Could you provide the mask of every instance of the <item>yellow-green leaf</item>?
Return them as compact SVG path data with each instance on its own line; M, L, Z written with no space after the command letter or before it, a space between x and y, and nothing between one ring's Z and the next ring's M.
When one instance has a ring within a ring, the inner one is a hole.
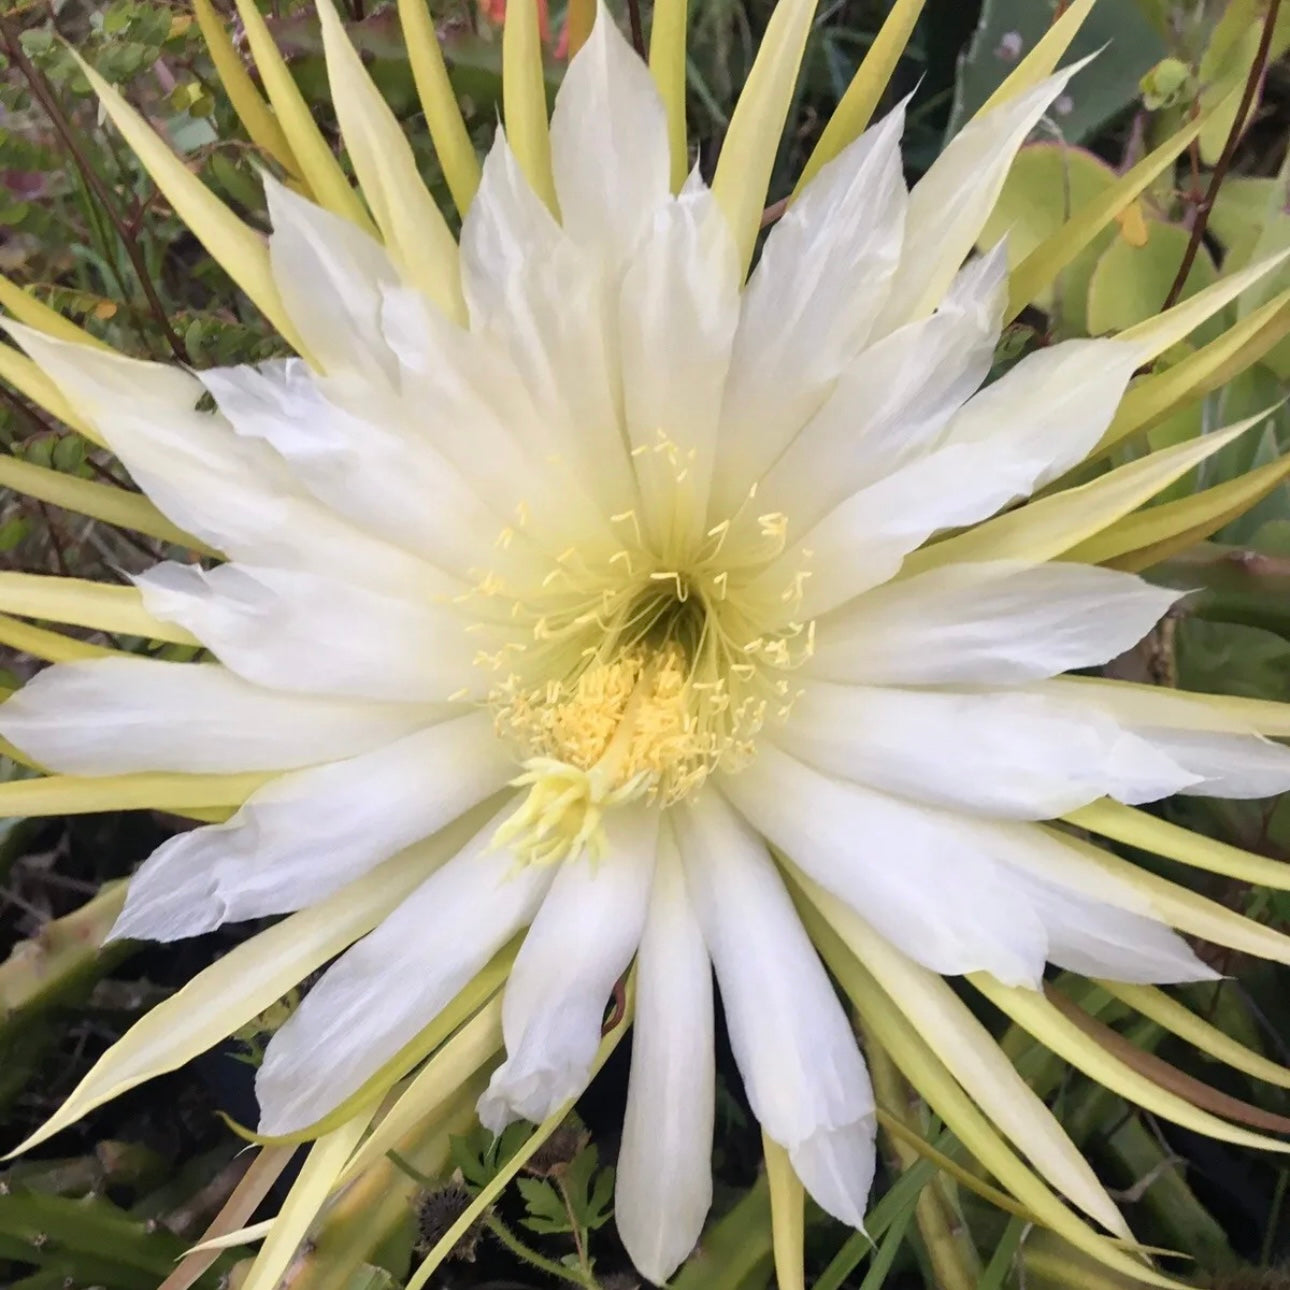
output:
M1180 690L1154 685L1100 677L1067 675L1047 684L1072 690L1077 701L1091 700L1108 704L1126 719L1145 725L1160 725L1167 728L1247 733L1254 732L1281 737L1290 736L1290 704L1248 697Z
M66 662L117 655L121 652L38 627L6 615L0 615L0 645L51 662Z
M2 275L0 275L0 304L20 321L53 337L74 343L86 344L98 348L109 348L106 344Z
M398 0L398 11L409 61L428 129L446 182L459 214L465 215L479 186L481 168L447 72L440 43L425 0Z
M770 177L799 72L817 0L781 0L773 10L753 66L741 92L721 148L712 186L713 195L725 214L739 252L744 273L750 264L761 223Z
M55 775L0 783L0 817L38 817L142 809L172 810L187 807L238 805L274 776L266 773L212 775L158 773L87 777Z
M1159 176L1164 173L1198 133L1204 119L1197 119L1186 124L1139 162L1102 194L1077 209L1071 219L1034 249L1010 276L1007 319L1011 320L1032 300L1038 298L1070 263Z
M874 38L803 169L792 195L794 200L822 167L837 156L867 128L906 47L924 7L926 0L895 0L880 29Z
M514 0L508 4L503 32L503 108L507 138L520 168L533 190L558 219L559 211L552 166L548 115L537 0Z

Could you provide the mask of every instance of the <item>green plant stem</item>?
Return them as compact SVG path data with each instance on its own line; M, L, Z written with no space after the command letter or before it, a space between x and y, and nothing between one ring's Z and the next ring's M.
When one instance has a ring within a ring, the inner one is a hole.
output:
M588 1290L599 1290L598 1283L582 1268L574 1269L547 1258L529 1246L517 1236L493 1213L485 1221L486 1227L509 1251L522 1261L552 1276L571 1282Z

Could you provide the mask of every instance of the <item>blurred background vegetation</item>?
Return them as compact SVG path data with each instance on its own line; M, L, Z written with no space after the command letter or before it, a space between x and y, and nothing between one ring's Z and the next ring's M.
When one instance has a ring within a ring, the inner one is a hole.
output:
M272 164L238 133L187 0L4 0L0 20L0 271L126 352L201 366L270 357L279 344L175 217L112 130L104 127L68 43L142 108L192 169L261 229L267 226L256 172ZM1014 262L1197 111L1211 113L1195 147L1081 256L1005 335L999 364L1058 338L1118 331L1159 311L1194 243L1183 295L1244 264L1290 246L1290 3L1276 15L1266 67L1256 57L1270 0L1100 0L1074 52L1100 51L1019 158L986 238L1008 234ZM0 1284L19 1290L154 1290L213 1219L230 1228L274 1212L297 1165L286 1150L254 1157L218 1114L253 1123L252 1071L264 1034L253 1032L98 1111L32 1158L0 1168ZM170 946L98 946L119 905L120 881L178 821L157 816L88 816L62 821L0 821L0 1125L9 1146L47 1117L101 1051L148 1008L255 928L240 927ZM1186 1256L1169 1264L1179 1277L1224 1290L1290 1288L1290 1172L1282 1158L1258 1155L1172 1129L1071 1072L1019 1032L1002 1033L1005 1045L1121 1199L1138 1237ZM807 1279L816 1289L1097 1290L1127 1285L983 1198L969 1161L956 1178L897 1137L888 1137L867 1241L811 1214ZM624 1045L600 1073L573 1122L549 1141L431 1284L497 1290L572 1284L619 1290L638 1285L612 1226L612 1169L628 1064ZM1199 593L1114 670L1133 679L1278 699L1290 698L1290 489L1283 483L1217 535L1148 574ZM449 1160L396 1159L331 1210L285 1279L294 1290L391 1290L405 1279L415 1246L431 1246L504 1162L512 1145L469 1130L466 1115ZM1056 0L929 0L889 97L913 93L906 156L912 181L1065 7ZM701 1252L674 1281L679 1290L758 1290L774 1281L760 1144L727 1053L721 1054L716 1153L717 1207ZM1175 498L1278 461L1290 446L1290 316L1283 340L1256 366L1123 453L1160 448L1273 406L1262 434L1247 435L1170 491ZM117 580L167 554L158 544L0 488L0 567ZM691 135L709 172L773 0L691 0ZM823 0L770 196L783 196L887 12L886 0ZM1223 956L1224 983L1185 988L1186 1002L1234 1036L1285 1063L1290 1009L1284 968ZM501 0L434 0L431 6L478 146L486 148L498 110ZM115 463L0 382L0 473L22 461L132 488ZM343 0L352 36L415 142L428 182L442 189L388 0ZM1290 1130L1287 1094L1205 1061L1147 1021L1124 1033L1168 1064L1156 1078L1196 1078L1246 1103L1264 1128ZM1163 808L1197 828L1269 856L1290 859L1290 805L1191 800ZM262 7L320 121L331 128L317 22L308 0L264 0ZM951 1156L956 1147L875 1053L875 1081L888 1111ZM1290 899L1193 874L1204 893L1281 926L1290 920ZM238 1282L238 1250L198 1267L187 1263L166 1290ZM35 669L12 624L0 623L0 693ZM1107 1026L1121 1025L1128 1011L1094 986L1072 982L1071 993ZM1233 309L1240 317L1290 285L1286 266ZM561 76L562 6L552 0L549 82ZM1248 87L1255 103L1240 132L1232 129ZM287 999L262 1025L268 1032L293 1004ZM0 777L23 772L0 758Z

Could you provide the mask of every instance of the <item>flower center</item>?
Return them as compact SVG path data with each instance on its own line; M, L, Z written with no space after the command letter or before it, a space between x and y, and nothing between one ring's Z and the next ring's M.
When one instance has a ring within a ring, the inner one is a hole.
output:
M751 537L730 543L730 523L717 526L689 551L671 551L667 565L640 540L596 560L578 550L564 552L539 587L515 599L508 617L518 633L502 651L480 655L480 662L504 674L488 695L498 734L516 748L525 769L514 785L529 788L525 800L495 837L524 863L555 863L586 850L594 856L604 849L603 818L611 807L642 798L665 807L698 790L712 772L737 772L755 756L757 735L768 718L786 715L795 695L787 673L811 653L814 625L783 621L791 594L761 575L783 549L786 520L764 516Z

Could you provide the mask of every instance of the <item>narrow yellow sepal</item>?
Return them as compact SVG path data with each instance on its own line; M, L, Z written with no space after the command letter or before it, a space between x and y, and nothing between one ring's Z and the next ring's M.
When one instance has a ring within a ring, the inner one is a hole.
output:
M684 184L689 168L686 105L688 0L656 0L653 11L649 53L649 66L666 111L670 149L672 190L678 193Z
M750 74L741 92L721 148L712 185L712 193L725 214L739 252L743 273L748 272L759 231L771 173L799 73L817 0L780 0L772 13Z
M1033 48L983 104L976 115L981 116L1007 101L1033 88L1054 72L1063 56L1069 48L1097 0L1075 0L1051 26Z
M763 1155L769 1188L771 1211L772 1239L776 1284L779 1290L805 1290L804 1252L805 1236L805 1191L794 1170L786 1150L762 1131Z
M907 558L901 570L902 577L951 563L1015 559L1040 562L1063 557L1075 560L1079 545L1123 518L1263 419L1265 413L1195 440L1168 447L1105 474L1087 484L1044 497L945 540L920 549Z
M398 0L398 11L412 73L429 132L446 182L459 214L464 217L479 186L481 167L450 81L438 37L425 0Z
M563 1122L573 1104L571 1100L544 1120L459 1216L430 1251L406 1285L405 1290L423 1290L429 1280L463 1237L497 1199L526 1162ZM634 971L628 977L625 990L625 1007L615 1026L603 1037L589 1073L594 1076L619 1044L629 1028L634 1012Z
M1146 429L1182 406L1218 388L1253 365L1290 333L1290 290L1286 290L1171 367L1135 382L1124 398L1108 430L1090 455L1090 461L1137 432Z
M447 315L465 323L466 313L461 288L457 245L442 214L422 180L403 130L364 68L330 0L316 0L332 94L347 152L389 253L408 280L422 290Z
M286 995L298 983L377 925L433 871L458 849L483 821L474 811L462 821L397 856L317 904L288 917L231 950L150 1011L103 1054L53 1116L11 1154L19 1154L44 1141L100 1105L155 1076L174 1070L248 1023Z
M299 348L298 338L285 312L271 274L266 240L241 220L192 173L126 100L73 50L71 50L109 117L177 214L209 252L279 332L292 346Z
M98 432L76 413L58 388L32 360L11 346L0 344L0 380L11 385L39 407L98 446L107 446Z
M1220 278L1217 282L1167 310L1118 334L1117 339L1138 346L1144 361L1153 360L1180 342L1243 293L1281 265L1290 254L1288 250L1274 256L1270 256L1239 272Z
M541 40L536 0L512 0L507 9L503 33L503 112L507 138L519 166L534 191L558 219L559 211L554 182Z
M195 16L216 72L230 103L252 142L270 156L295 180L302 180L298 162L272 110L261 96L210 0L193 0ZM311 196L305 185L303 195Z
M1012 271L1009 281L1009 301L1004 321L1010 321L1043 292L1069 264L1157 178L1166 170L1200 132L1206 118L1200 117L1187 123L1095 198L1081 207L1059 228L1041 243Z
M452 1098L455 1092L502 1051L501 996L498 992L475 1015L441 1046L402 1091L377 1124L368 1138L347 1163L339 1181L342 1186L385 1155L420 1124L432 1119Z
M143 495L39 466L11 456L0 456L0 485L53 505L205 554L214 554L211 549L173 524Z
M173 810L177 808L240 804L272 778L272 774L196 775L161 773L142 773L116 776L86 777L57 775L0 783L0 817L39 817L143 809Z
M223 1117L232 1129L245 1140L262 1145L295 1145L316 1140L337 1129L365 1108L377 1105L407 1073L441 1045L460 1025L488 1003L505 983L519 947L518 938L503 948L444 1008L436 1017L375 1072L352 1094L316 1122L292 1132L278 1135L261 1134L245 1128L227 1116Z
M1068 822L1116 841L1199 869L1235 880L1282 890L1290 890L1290 864L1258 855L1191 831L1143 811L1109 799L1102 799L1064 815Z
M969 982L1006 1015L1062 1059L1108 1089L1151 1113L1202 1135L1241 1146L1290 1153L1290 1144L1231 1124L1189 1102L1185 1098L1150 1079L1111 1054L1058 1009L1040 991L1002 985L987 972L968 973Z
M813 941L858 1013L905 1076L972 1156L1042 1223L1103 1264L1146 1284L1177 1290L1180 1284L1140 1263L1069 1210L1029 1167L1012 1151L892 1000L808 900L797 905Z
M1201 1018L1180 1002L1157 987L1102 980L1097 983L1110 994L1215 1059L1252 1077L1282 1088L1290 1088L1290 1070L1242 1044L1217 1027Z
M235 0L244 29L246 40L279 125L298 164L299 172L321 206L351 221L368 233L375 234L375 229L358 195L351 185L317 125L254 0Z
M1244 916L1181 885L1169 881L1104 849L1062 831L1045 828L1047 835L1105 870L1143 895L1158 916L1180 931L1238 951L1284 964L1290 964L1290 937L1264 924Z
M114 633L137 636L173 643L196 645L198 641L183 629L155 618L144 610L141 594L136 587L108 585L82 579L15 572L0 572L0 611L18 616L63 623Z
M105 343L29 293L4 276L0 274L0 304L21 322L52 337L73 343L84 344L101 349L111 349Z
M1195 545L1247 511L1290 477L1290 453L1283 457L1209 489L1130 515L1070 552L1067 558L1084 560L1131 572L1142 571Z
M51 662L68 662L117 655L121 652L97 645L42 628L5 615L0 615L0 645Z
M803 169L792 195L794 200L822 167L837 156L867 128L888 85L925 5L925 0L896 0L833 113Z
M248 1272L240 1284L240 1290L275 1290L286 1271L296 1250L334 1187L346 1161L360 1140L377 1108L374 1103L316 1142L309 1152L302 1167Z

